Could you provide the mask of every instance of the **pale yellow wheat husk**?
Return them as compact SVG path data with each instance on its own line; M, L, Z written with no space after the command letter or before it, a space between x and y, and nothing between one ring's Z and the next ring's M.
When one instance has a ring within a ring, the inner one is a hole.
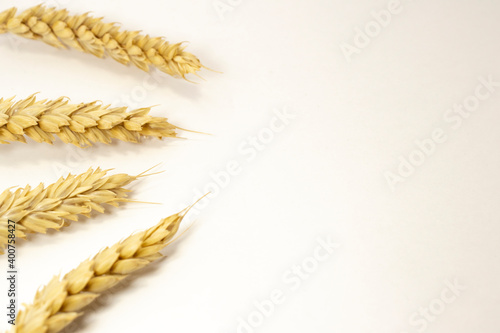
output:
M101 58L106 54L122 64L133 64L144 71L148 71L151 65L168 74L185 78L186 74L196 74L203 66L197 57L190 53L184 51L185 47L182 43L172 44L161 37L151 37L147 35L143 35L138 31L122 31L116 23L104 23L101 18L94 18L87 13L80 15L70 15L67 10L63 9L48 8L43 5L39 5L28 9L16 16L17 8L12 8L0 13L0 33L9 32L30 39L40 40L52 46L60 48L73 48L83 52L89 53Z
M55 333L60 331L78 317L84 313L84 308L96 299L101 294L113 287L124 278L163 256L159 251L163 249L177 232L180 224L187 210L181 212L161 220L156 226L141 232L134 234L120 242L99 252L96 256L81 263L78 267L71 271L62 278L56 276L45 286L38 291L32 304L25 306L24 310L19 311L15 324L11 329L11 332L24 333Z
M127 197L128 190L123 187L144 175L133 176L121 173L108 176L106 175L109 170L94 169L90 168L87 172L77 175L70 174L66 177L61 177L57 182L45 187L43 183L34 188L27 186L13 191L9 188L0 194L0 253L3 253L8 241L8 220L15 222L15 233L18 238L26 239L26 234L33 233L45 233L50 229L58 230L63 227L69 225L71 221L78 221L79 215L90 217L91 212L96 211L104 214L104 204L118 206L120 202L130 201Z
M180 129L169 123L166 118L149 116L150 108L141 108L127 112L127 107L112 107L95 102L80 104L70 104L67 98L62 97L55 100L37 100L34 94L25 99L15 102L14 97L6 99L0 98L0 143L6 144L10 141L26 142L26 136L37 142L54 143L56 134L63 142L73 144L79 147L89 146L98 142L108 144L114 139L136 143L143 137L155 137L160 139L164 137L177 137L176 129Z

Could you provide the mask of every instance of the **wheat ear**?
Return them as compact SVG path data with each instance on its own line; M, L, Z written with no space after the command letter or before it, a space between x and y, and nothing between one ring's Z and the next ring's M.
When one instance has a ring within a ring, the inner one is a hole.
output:
M183 43L171 44L161 37L151 37L147 35L143 35L138 31L121 31L116 23L103 23L101 18L95 18L86 13L82 15L70 15L66 9L58 10L40 5L28 9L16 16L17 8L12 8L0 13L0 33L10 32L31 39L40 40L54 47L63 48L71 47L80 51L92 54L101 58L107 54L117 61L126 65L130 63L145 71L149 71L149 67L153 66L170 75L184 77L191 73L196 74L203 66L197 57L190 53L184 51Z
M104 212L103 204L118 206L120 202L130 201L127 197L128 190L123 187L144 175L134 176L123 174L106 175L109 170L94 169L90 168L87 172L77 175L70 174L65 178L61 177L57 182L46 187L42 183L33 189L29 186L12 191L8 189L0 194L0 254L4 250L8 241L8 220L14 221L16 225L16 237L26 239L26 233L46 233L48 229L59 229L70 224L70 221L78 221L78 215L90 216L91 211Z
M32 304L25 306L24 310L19 311L15 324L12 328L12 332L23 333L55 333L60 331L83 313L84 308L103 293L113 287L124 278L163 256L159 251L163 249L177 232L180 224L189 208L163 219L154 227L132 235L120 242L99 252L96 256L83 262L76 268L68 273L61 280L57 275L44 287L38 291Z
M112 107L95 102L80 104L70 104L67 98L62 97L55 100L36 100L35 93L26 99L15 101L14 97L6 99L0 98L0 143L6 144L10 141L26 142L26 136L37 142L44 142L52 144L55 140L54 135L58 136L63 142L73 144L79 147L89 146L97 142L109 144L114 139L136 143L140 141L141 137L156 137L160 139L164 137L177 137L176 129L181 129L168 122L166 118L160 117L153 117L148 114L151 108L141 108L127 112L127 107Z

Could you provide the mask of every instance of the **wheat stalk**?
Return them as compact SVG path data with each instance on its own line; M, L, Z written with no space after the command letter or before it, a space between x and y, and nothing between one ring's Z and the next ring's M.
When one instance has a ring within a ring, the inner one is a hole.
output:
M122 64L132 64L145 71L149 71L149 67L153 66L164 72L173 76L180 76L184 78L188 74L195 73L203 67L198 58L192 54L184 51L185 47L181 43L171 44L161 37L151 37L147 35L143 35L138 31L121 31L116 23L104 23L101 18L90 17L88 13L74 16L69 14L66 9L58 10L39 5L26 10L16 16L17 8L12 8L0 13L0 33L10 32L31 39L40 40L54 47L63 48L71 47L80 51L92 54L101 58L106 54Z
M68 273L61 280L57 275L44 287L38 291L32 304L25 306L24 310L19 311L15 324L10 332L25 333L55 333L60 331L78 317L83 314L82 310L104 292L113 287L124 278L163 256L160 252L168 243L176 233L182 220L189 209L188 208L178 213L163 219L154 227L132 235L120 242L104 249L91 259L85 260L76 268Z
M26 233L46 233L48 229L59 229L70 224L70 221L78 221L78 215L90 216L91 211L104 212L103 204L118 206L120 202L130 201L127 197L129 190L122 188L140 177L145 176L145 173L135 176L123 174L106 175L109 170L91 169L79 175L70 174L65 178L61 177L58 181L46 187L42 183L33 189L29 186L12 191L8 189L0 194L0 254L4 250L8 241L8 219L16 222L16 237L26 239Z
M140 141L141 137L156 137L160 139L164 137L177 137L176 129L182 129L169 123L166 118L149 116L150 108L141 108L127 112L127 107L112 107L95 102L76 104L70 104L66 98L62 97L55 100L37 100L34 94L25 99L14 102L14 97L6 99L0 98L0 143L6 144L10 141L26 142L26 136L37 142L44 142L52 144L55 140L54 135L58 136L63 142L73 144L79 147L90 146L94 143L99 142L109 144L114 139L136 143Z

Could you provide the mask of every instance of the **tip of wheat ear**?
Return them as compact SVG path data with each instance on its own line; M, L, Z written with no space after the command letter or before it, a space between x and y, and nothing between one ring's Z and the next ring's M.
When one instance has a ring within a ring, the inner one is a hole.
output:
M156 226L132 235L120 242L104 249L91 259L86 260L62 278L56 276L44 287L38 291L32 304L25 306L24 310L19 311L15 327L14 325L11 332L24 333L46 332L55 333L60 331L82 314L87 306L103 293L118 284L122 279L164 256L159 251L169 244L176 233L187 211L186 209L178 213L163 219Z
M80 15L70 15L66 9L59 10L39 5L26 10L17 16L15 7L0 13L0 33L9 32L30 39L40 40L52 46L60 48L73 48L102 58L106 53L115 60L126 65L131 63L142 70L149 71L149 67L155 67L168 74L186 79L186 75L197 73L203 66L198 58L192 54L184 51L185 47L181 43L171 44L162 37L151 37L147 35L143 35L136 31L121 31L116 23L103 23L101 18L90 17L88 13Z
M65 226L69 225L71 221L78 221L80 216L88 216L95 211L101 213L105 212L104 204L118 206L120 202L132 201L127 198L127 193L131 191L123 187L139 178L154 174L147 174L148 170L136 176L125 174L106 175L109 170L91 169L79 175L69 174L66 178L62 177L56 182L45 187L42 183L33 189L29 186L12 191L8 189L0 194L0 255L4 252L9 237L8 220L16 222L16 237L25 239L28 233L45 233L50 229L58 230Z
M151 108L143 108L127 111L127 107L110 107L110 105L103 105L96 101L88 103L72 104L65 97L61 97L55 100L36 100L36 93L24 99L15 101L13 97L5 99L0 98L0 143L5 144L13 141L26 142L26 136L37 142L54 143L56 136L66 143L70 143L80 147L91 146L96 142L108 144L114 139L129 142L138 143L144 137L155 137L159 139L166 137L177 138L177 126L170 124L166 118L160 117L154 117L149 115Z

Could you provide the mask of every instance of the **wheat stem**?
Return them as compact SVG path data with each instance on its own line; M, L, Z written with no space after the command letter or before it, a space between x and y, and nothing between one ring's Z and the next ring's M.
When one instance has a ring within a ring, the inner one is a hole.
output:
M44 287L38 291L32 304L25 306L24 310L19 311L16 321L16 325L12 327L11 332L23 333L37 333L41 332L54 333L58 332L83 314L84 308L92 302L103 293L118 284L122 279L162 257L160 250L167 246L178 230L179 226L187 211L185 210L163 219L154 227L132 235L120 242L104 249L91 259L86 260L62 278L56 276Z
M104 23L101 18L91 17L88 13L80 15L70 15L66 9L58 10L39 5L28 9L16 16L17 8L12 8L0 13L0 33L10 32L31 39L40 40L52 46L60 48L73 48L83 52L89 53L101 58L106 54L110 56L115 60L126 65L130 63L145 71L149 71L149 67L153 66L166 73L173 76L179 76L185 78L187 74L194 74L203 67L198 58L192 54L184 51L183 43L171 44L161 37L151 37L147 35L143 35L138 31L121 31L116 23Z
M0 143L6 144L10 141L26 142L26 136L37 142L54 143L56 134L63 142L73 144L79 147L89 146L97 142L109 144L114 139L137 143L143 137L155 137L160 139L164 137L177 137L176 131L177 127L169 123L166 118L149 116L150 108L141 108L127 112L127 107L111 107L107 105L102 105L96 101L83 104L70 104L66 98L62 97L55 100L36 100L36 93L25 99L15 102L14 97L6 99L0 98Z
M118 206L120 202L132 201L126 198L129 191L124 187L141 176L134 176L123 174L106 175L109 170L91 169L79 175L70 174L65 178L61 177L58 181L46 187L42 183L34 188L27 186L13 191L9 188L0 194L0 254L4 250L8 241L8 220L14 221L16 225L16 237L26 239L26 233L45 233L50 229L58 230L63 227L69 225L71 221L78 221L79 215L90 217L92 211L103 213L105 209L102 204Z

